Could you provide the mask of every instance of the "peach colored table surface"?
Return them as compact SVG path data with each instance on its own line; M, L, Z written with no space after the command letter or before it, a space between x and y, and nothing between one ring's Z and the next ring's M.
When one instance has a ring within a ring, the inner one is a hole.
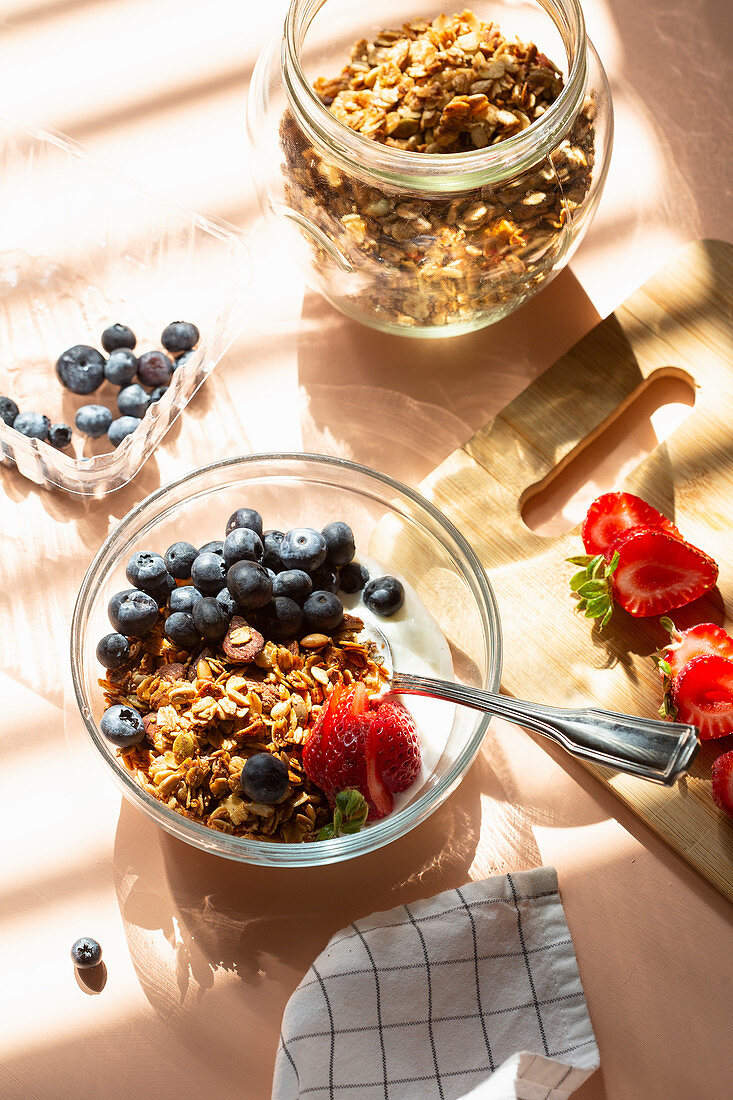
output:
M415 484L690 238L730 235L731 33L729 6L722 0L681 5L677 0L586 0L587 23L613 82L617 119L616 147L604 201L571 269L517 315L475 337L425 346L358 329L304 289L276 238L258 225L243 133L244 98L252 64L273 20L272 6L241 0L0 0L0 104L59 128L168 199L226 218L249 233L259 276L249 292L253 317L222 366L132 485L104 501L84 502L40 491L9 470L0 472L1 739L0 744L0 967L4 1021L0 1031L0 1094L4 1097L267 1097L282 1008L302 974L333 931L356 917L497 872L555 864L601 1053L602 1069L576 1094L584 1100L720 1100L731 1095L731 908L567 757L540 747L519 729L498 722L464 784L432 818L399 843L350 865L288 873L241 866L198 854L159 831L125 803L101 773L82 771L73 745L80 723L67 703L67 635L75 593L92 553L117 519L158 484L198 464L246 450L307 449L349 456ZM103 944L108 980L98 996L78 986L67 952L81 934L92 934Z

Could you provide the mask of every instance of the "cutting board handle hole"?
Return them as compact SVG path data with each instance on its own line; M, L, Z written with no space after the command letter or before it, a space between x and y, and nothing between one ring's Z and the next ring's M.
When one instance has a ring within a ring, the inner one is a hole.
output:
M689 414L695 403L695 383L688 373L676 367L664 367L655 371L616 408L597 428L581 441L540 481L527 488L520 499L520 511L524 524L537 535L554 537L575 527L582 519L590 503L600 494L617 488L646 457L676 429ZM587 399L592 402L592 392Z

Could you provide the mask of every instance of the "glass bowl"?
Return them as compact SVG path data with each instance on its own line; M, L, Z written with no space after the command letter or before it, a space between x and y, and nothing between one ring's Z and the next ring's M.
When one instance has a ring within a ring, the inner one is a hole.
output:
M56 378L55 361L64 349L83 342L99 348L102 331L112 322L128 323L138 337L136 353L159 347L161 331L174 319L190 320L198 325L202 338L190 359L175 371L165 396L148 409L139 427L114 450L105 438L86 441L75 431L72 447L62 452L41 441L27 438L0 420L0 460L39 485L64 489L80 495L102 496L129 483L224 354L245 319L245 290L250 278L249 252L233 227L167 205L108 168L56 133L26 127L0 117L0 178L3 200L0 210L0 316L2 320L0 392L14 399L22 411L44 412L54 422L73 423L77 408L88 403L106 404L116 414L117 388L106 382L92 395L78 396L64 389Z
M225 460L206 466L154 492L115 526L90 565L76 601L71 630L71 671L75 696L93 748L130 802L174 836L202 850L240 861L280 867L311 866L340 861L371 851L404 835L431 814L457 786L480 749L490 718L464 708L454 708L447 744L432 774L402 809L356 834L327 841L292 844L247 839L219 832L181 816L144 792L119 762L97 725L105 705L97 680L103 672L94 655L98 639L108 631L107 602L114 592L129 586L123 572L129 556L138 549L162 549L182 537L200 544L220 535L233 509L245 505L259 509L267 527L321 526L338 516L353 526L358 553L377 559L386 571L398 573L412 585L449 643L457 681L498 691L501 672L501 630L495 598L480 561L458 530L430 503L413 490L385 475L345 460L306 454L262 454Z

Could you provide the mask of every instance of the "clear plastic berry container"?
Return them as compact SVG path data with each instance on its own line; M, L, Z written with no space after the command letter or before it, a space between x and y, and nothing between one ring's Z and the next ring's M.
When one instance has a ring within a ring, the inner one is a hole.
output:
M105 381L96 392L82 397L63 389L55 373L56 358L71 345L88 344L101 349L101 333L111 322L129 325L137 335L136 354L159 347L162 329L173 320L190 320L198 326L202 337L191 358L174 372L168 392L148 410L137 430L114 449L106 438L87 440L75 431L71 447L63 451L24 436L0 421L0 459L40 486L100 497L127 484L137 473L227 349L245 319L250 265L248 249L232 227L165 204L92 158L62 136L0 118L0 183L3 199L0 209L0 393L12 398L23 411L35 411L72 426L78 407L92 402L109 406L115 416L118 388Z
M144 549L162 549L179 539L192 539L197 545L220 536L233 509L244 505L260 510L266 527L321 526L337 517L347 521L354 531L358 557L375 559L387 571L404 577L449 645L455 681L498 691L502 659L501 627L494 594L480 561L463 536L438 509L412 489L383 474L346 460L307 454L258 454L225 460L194 471L154 492L120 521L101 546L87 572L78 595L71 628L71 682L65 705L66 736L82 767L96 758L132 805L172 835L201 850L243 862L280 867L316 866L345 860L379 848L405 835L432 814L460 783L479 751L490 722L489 716L459 706L451 709L443 747L428 775L407 792L409 797L403 807L355 834L324 841L285 843L225 834L182 815L148 793L122 764L98 727L105 705L98 678L104 672L94 654L98 640L110 630L106 607L112 594L128 586L124 569L132 553Z

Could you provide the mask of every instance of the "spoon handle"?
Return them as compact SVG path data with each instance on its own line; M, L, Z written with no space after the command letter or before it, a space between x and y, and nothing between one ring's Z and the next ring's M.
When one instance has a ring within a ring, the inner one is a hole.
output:
M687 771L699 748L698 730L693 726L606 711L600 708L562 709L524 701L455 683L414 675L394 672L390 691L399 694L418 694L443 699L513 721L557 742L572 755L608 767L670 786Z

